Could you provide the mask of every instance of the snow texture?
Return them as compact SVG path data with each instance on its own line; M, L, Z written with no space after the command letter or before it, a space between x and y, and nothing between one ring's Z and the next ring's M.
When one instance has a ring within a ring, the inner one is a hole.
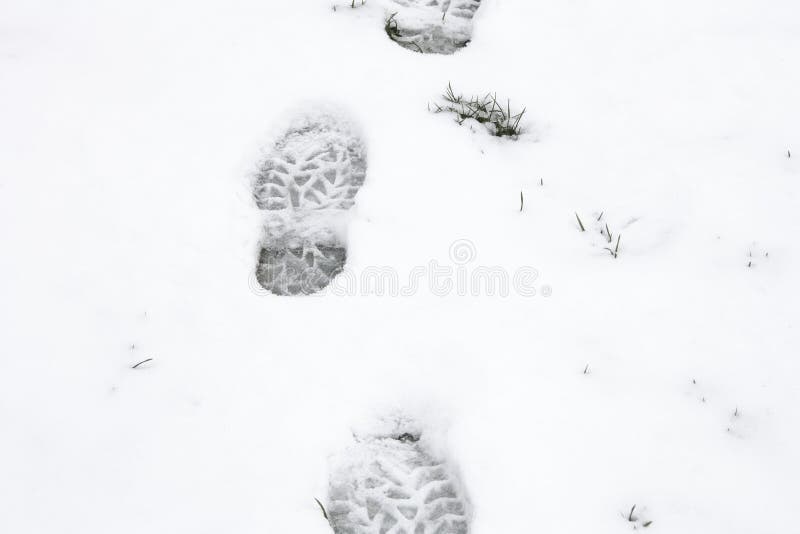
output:
M267 212L263 238L256 271L256 279L262 287L277 295L313 294L326 287L345 265L347 253L344 239L334 231L342 212L352 207L356 196L366 177L366 151L362 141L345 118L328 111L321 110L297 117L283 135L277 139L255 178L254 197L258 207Z

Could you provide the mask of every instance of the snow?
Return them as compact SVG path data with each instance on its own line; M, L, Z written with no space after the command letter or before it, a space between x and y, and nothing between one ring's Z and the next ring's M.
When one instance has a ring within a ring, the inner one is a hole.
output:
M715 533L792 532L798 503L797 297L800 130L798 7L790 1L559 2L484 0L474 19L473 42L452 56L416 54L391 42L383 31L384 9L376 0L352 10L344 0L271 1L115 3L36 1L0 4L0 325L0 533L330 533L314 499L326 497L330 457L351 444L353 426L396 407L437 419L450 458L457 463L474 512L472 532L628 532L630 507L652 522L647 532ZM370 269L390 267L405 281L415 267L436 264L471 273L480 266L537 269L536 296L441 293L422 283L414 295L327 294L286 299L254 290L252 281L263 217L251 198L250 180L264 151L294 113L319 102L343 105L365 133L368 173L348 222L348 269L357 279ZM527 110L520 140L499 139L426 109L450 83L465 95L492 91ZM476 257L462 266L449 257L452 243L467 239ZM613 235L622 234L616 260L595 223L601 212Z

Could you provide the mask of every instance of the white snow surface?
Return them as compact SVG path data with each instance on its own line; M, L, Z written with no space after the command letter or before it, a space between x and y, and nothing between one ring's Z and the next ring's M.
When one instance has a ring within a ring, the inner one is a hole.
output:
M373 0L353 10L345 0L266 1L5 1L0 6L0 532L12 534L331 533L314 499L326 497L329 457L352 444L352 428L397 407L432 421L467 489L474 514L472 534L565 533L613 534L638 530L682 534L797 533L800 419L798 347L800 140L800 9L796 1L718 0L588 1L484 0L475 17L472 43L452 56L418 55L391 42L383 32L384 6ZM343 106L363 131L368 150L367 178L349 215L347 269L355 275L387 266L403 279L432 260L469 272L482 266L537 269L536 296L434 290L425 282L411 295L357 291L286 299L254 290L252 279L264 215L253 202L249 183L264 152L293 115L318 101ZM516 141L493 138L477 127L427 110L449 83L465 94L493 92L526 111L524 135ZM621 246L615 260L599 230L606 223ZM454 241L468 254L450 258ZM626 521L633 504L640 522Z

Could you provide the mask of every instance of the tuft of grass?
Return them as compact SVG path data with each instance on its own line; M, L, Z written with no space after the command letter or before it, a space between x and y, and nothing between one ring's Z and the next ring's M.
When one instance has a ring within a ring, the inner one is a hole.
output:
M605 246L605 250L608 250L615 259L618 257L619 246L621 237L621 234L618 234L615 248L613 250Z
M653 521L644 519L641 514L637 515L634 515L635 510L637 505L633 505L626 517L623 513L619 513L629 522L634 523L633 528L634 530L638 529L636 523L640 523L643 528L646 528L652 525Z
M634 504L631 509L628 515L627 519L629 522L633 522L637 520L633 515L636 507L636 504Z
M396 18L397 12L390 15L385 22L384 29L390 39L395 40L395 41L402 36L399 30L398 24Z
M456 115L456 122L461 125L468 119L472 119L485 126L490 133L497 137L507 137L516 138L522 133L521 120L526 111L526 107L519 113L513 113L508 99L505 107L498 102L496 94L488 93L484 96L475 96L467 98L460 94L456 94L450 82L442 97L443 105L435 104L435 113L446 112Z
M405 48L422 54L427 53L414 38L413 34L406 36L401 32L396 17L398 13L396 12L390 15L385 21L384 26L384 30L388 37L393 41Z

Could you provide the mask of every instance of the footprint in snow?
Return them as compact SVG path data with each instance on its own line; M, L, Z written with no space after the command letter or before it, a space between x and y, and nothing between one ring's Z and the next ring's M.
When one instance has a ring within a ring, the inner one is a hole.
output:
M260 166L253 184L253 195L258 208L267 212L256 268L256 278L261 287L277 295L308 295L324 289L336 275L342 271L346 261L347 251L344 237L347 211L354 205L354 198L365 180L367 163L365 146L352 123L338 111L318 110L298 116L274 143Z
M480 5L480 0L384 0L387 14L385 29L388 36L394 41L405 48L422 53L451 54L467 45L471 39L473 18Z
M379 432L355 435L355 444L334 458L329 488L327 512L329 521L335 534L468 534L470 527L469 507L464 490L447 459L432 452L430 437L412 421L399 417Z

